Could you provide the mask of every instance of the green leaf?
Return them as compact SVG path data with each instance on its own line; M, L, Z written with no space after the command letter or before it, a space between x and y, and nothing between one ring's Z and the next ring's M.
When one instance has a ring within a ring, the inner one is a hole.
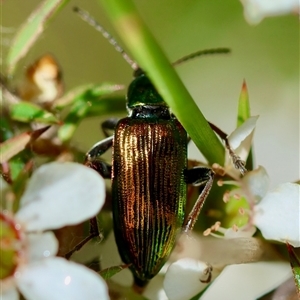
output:
M29 102L21 101L11 106L11 118L14 120L22 122L37 122L47 124L57 124L61 122L51 113L45 110L44 110L39 106Z
M201 299L201 295L202 297L210 286L212 284L208 284L204 289L192 298L189 300L197 300Z
M245 81L244 80L242 87L239 99L238 106L238 112L237 127L238 127L244 123L250 116L250 104L249 99L247 86Z
M248 91L246 83L246 81L244 80L241 91L238 103L238 110L237 127L241 126L251 115L250 110L250 105ZM254 163L252 146L251 148L248 157L246 161L246 166L245 166L247 170L253 170Z
M9 168L10 176L13 182L17 178L24 168L25 164L24 156L28 156L25 154L26 155L21 155L24 153L18 153L18 154L10 159L8 164L9 166Z
M105 97L101 98L101 101L94 102L89 111L88 112L87 117L98 116L100 116L106 114L122 113L126 113L125 97L123 96L116 96L114 97Z
M25 56L31 47L42 33L45 27L50 19L54 14L58 12L60 8L70 0L45 0L36 8L21 27L17 33L11 45L7 58L7 63L8 73L10 74L14 72L17 63L21 58Z
M102 101L101 96L106 95L120 89L121 85L116 85L104 83L105 84L87 86L87 89L83 90L79 93L76 94L76 98L71 101L69 97L67 102L72 104L71 108L68 114L64 120L64 124L59 128L58 133L60 140L64 142L69 141L72 137L81 120L86 116L93 106L94 104Z
M25 132L6 141L0 144L0 163L2 163L6 162L11 158L23 150L24 150L27 145L28 144L36 139L48 129L50 127L44 127L44 128L30 132Z
M104 280L110 279L110 278L124 269L128 268L129 265L125 265L125 264L123 265L115 266L107 268L99 272L100 275L102 276Z
M13 137L13 132L12 127L11 125L6 117L6 116L1 115L0 122L1 133L0 138L1 141L4 141L12 137Z
M103 83L98 85L92 84L87 84L77 87L73 89L67 93L62 97L54 101L54 102L52 106L54 109L58 109L60 110L64 108L69 105L73 104L78 98L85 94L90 93L95 96L93 97L97 99L101 96L104 96L116 91L120 90L124 88L122 85L119 85L111 83Z
M287 245L288 252L289 254L290 262L292 269L294 277L294 279L298 295L299 298L300 296L300 253L299 248L294 248L292 245L288 244Z
M13 182L12 187L13 192L14 190L15 198L13 204L13 210L14 212L18 211L20 202L20 200L25 190L27 182L31 174L33 166L34 165L32 160L29 161L25 164L20 157L20 155L17 155L17 156L10 160L9 163L11 173L16 173L16 175L12 175Z
M58 132L58 136L60 140L64 142L69 141L72 137L74 133L80 122L87 113L90 107L89 103L84 99L78 99L74 104L71 109L69 113L66 117L64 121L64 124L59 128Z
M216 162L223 166L224 160L224 148L208 124L206 120L171 65L168 61L165 55L157 44L152 35L138 14L131 0L101 0L102 4L123 41L131 52L139 65L147 74L163 98L168 104L202 153L211 164Z

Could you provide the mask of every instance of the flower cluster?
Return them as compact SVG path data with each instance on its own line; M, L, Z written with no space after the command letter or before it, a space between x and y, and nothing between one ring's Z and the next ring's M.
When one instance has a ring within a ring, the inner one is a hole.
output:
M216 279L200 299L221 299L225 293L228 298L235 299L245 299L245 290L249 299L256 298L275 288L279 282L283 282L292 276L289 263L280 261L276 262L264 261L256 262L262 254L263 247L258 240L251 238L258 228L265 239L289 244L300 248L299 218L300 214L300 185L295 183L285 183L280 185L273 190L269 191L269 178L265 169L261 166L254 170L249 172L242 178L238 177L228 157L223 172L231 175L234 180L224 181L220 184L228 184L232 187L224 196L224 203L232 202L241 203L241 199L245 200L248 205L247 209L240 208L238 212L241 215L246 215L246 222L240 227L235 224L230 228L223 228L221 222L218 222L204 232L205 236L221 237L223 241L201 239L197 236L183 236L179 242L179 253L174 253L175 262L170 265L166 273L164 284L164 288L167 298L172 300L189 299L203 290L211 279ZM230 144L237 154L245 159L249 154L253 132L257 117L251 117L229 136ZM231 282L235 278L245 288L237 288L229 283L229 277Z
M104 180L94 171L76 163L54 163L44 165L35 171L28 184L25 192L21 198L19 210L14 214L10 208L11 194L3 180L1 184L2 205L7 207L1 211L0 219L2 231L1 236L1 300L14 300L19 299L19 291L27 300L44 299L109 299L106 284L100 276L88 268L60 257L55 257L58 250L58 242L54 234L48 230L60 228L64 226L77 224L96 215L104 204L105 196L105 189Z

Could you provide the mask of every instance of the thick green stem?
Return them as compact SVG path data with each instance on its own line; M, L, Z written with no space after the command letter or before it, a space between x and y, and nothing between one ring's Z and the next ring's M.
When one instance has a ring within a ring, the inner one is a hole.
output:
M208 124L206 120L171 65L163 52L158 45L150 32L138 14L131 0L101 0L102 4L123 41L126 45L139 65L147 74L163 98L168 104L176 116L182 124L196 145L211 165L214 161L223 165L224 159L224 148Z

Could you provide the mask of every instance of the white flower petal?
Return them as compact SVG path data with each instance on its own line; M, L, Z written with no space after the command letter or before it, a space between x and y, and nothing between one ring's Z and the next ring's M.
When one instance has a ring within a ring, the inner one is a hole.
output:
M242 142L234 151L236 155L238 155L244 162L248 158L251 146L252 146L253 137L254 135L254 131L252 131ZM230 158L231 160L231 157Z
M196 260L188 258L183 258L174 263L170 265L166 274L164 282L164 288L167 295L170 300L187 300L191 298L197 294L207 286L207 283L202 283L201 280L207 280L208 276L206 272L208 267L206 263Z
M29 251L29 261L31 262L40 259L47 258L47 257L56 255L56 254L58 250L58 242L53 232L46 232L44 233L37 233L27 234L27 237L29 245L28 249Z
M260 298L260 297L278 286L293 275L292 274L289 264L285 262L258 262L260 263L255 263L235 265L227 266L220 275L216 279L201 298L201 300L209 300L214 299L231 300L236 299L251 300Z
M275 190L270 192L262 199L260 203L255 206L254 217L253 223L259 228L266 239L274 240L282 242L288 242L295 247L300 247L300 185L291 183L280 184Z
M266 195L269 188L269 177L264 167L260 166L258 168L249 172L244 176L242 180L243 184L245 184L245 188L250 190L251 195L254 197L256 202L258 202Z
M246 20L251 24L256 24L260 22L264 18L269 16L273 16L286 14L291 13L299 13L299 0L241 0L244 7L244 12Z
M3 287L1 282L0 300L19 300L19 294L15 287L12 286L12 287L8 289L4 288Z
M53 300L70 299L74 300L93 299L109 300L107 287L103 279L98 274L83 266L58 257L52 257L40 261L34 264L30 264L21 270L16 278L18 288L27 300Z
M242 124L242 125L237 128L229 135L228 140L230 145L234 150L238 148L247 137L252 133L255 128L257 119L258 119L258 116L254 116L249 118ZM248 153L251 146L251 140L250 143L248 141L247 145L243 145L243 148L248 149Z
M172 253L169 261L179 260L183 258L190 258L210 263L213 266L217 266L218 268L225 267L225 265L243 263L257 261L260 257L262 253L261 243L258 239L252 238L233 238L229 239L210 237L204 237L194 233L192 236L182 235L178 240L175 248ZM218 270L214 267L214 276Z
M104 204L105 196L105 184L103 178L96 173L95 171L77 163L55 163L57 162L44 165L35 171L21 200L21 207L15 217L22 222L26 222L26 229L29 231L51 229L56 229L68 225L76 224L81 222L96 215Z

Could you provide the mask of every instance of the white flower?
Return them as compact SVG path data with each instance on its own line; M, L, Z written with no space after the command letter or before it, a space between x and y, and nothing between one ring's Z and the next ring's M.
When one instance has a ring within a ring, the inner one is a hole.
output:
M281 184L273 190L268 191L269 183L269 178L265 169L261 166L256 169L247 173L240 183L240 193L243 193L248 200L251 209L249 222L259 228L265 239L291 244L295 247L300 247L300 225L299 221L300 211L300 185L293 183L285 183Z
M247 119L243 124L238 127L228 136L228 140L231 147L235 150L236 154L240 156L243 160L247 159L251 147L252 141L252 136L250 140L250 141L245 142L245 139L250 136L253 132L254 130L259 116L252 116Z
M261 165L256 169L249 172L241 179L235 182L238 188L230 191L226 197L232 201L238 200L243 197L247 199L250 207L249 218L249 223L241 228L236 228L236 236L241 236L247 232L253 232L253 225L260 229L263 235L267 239L290 244L296 247L300 247L300 225L299 221L300 211L300 185L293 183L283 183L271 191L268 191L269 183L269 178L265 169ZM212 230L222 233L225 237L229 230L217 225L217 228L212 227ZM228 183L232 184L233 180Z
M300 212L299 185L288 183L279 186L276 190L269 192L269 179L266 170L262 167L246 173L244 177L240 178L239 170L234 169L233 159L238 163L247 159L251 146L253 134L258 117L250 117L228 137L229 151L234 151L231 156L227 153L224 168L217 165L213 166L219 175L226 173L233 179L222 183L231 185L231 190L225 193L223 199L228 205L225 210L240 227L234 225L230 228L221 228L221 222L217 222L210 228L205 231L203 235L212 235L223 239L202 238L201 240L195 236L182 236L178 242L178 246L172 254L173 261L167 270L164 282L164 289L169 300L190 299L198 294L208 286L204 279L215 279L200 299L256 299L285 281L292 275L288 262L257 262L260 258L263 251L260 241L252 237L258 227L265 238L291 244L295 247L300 247L300 237L299 232L300 228L299 219ZM268 277L269 272L273 273ZM232 186L237 186L233 190Z
M299 0L241 0L244 7L244 14L247 21L251 24L256 24L260 22L265 17L281 15L293 13L299 13L299 7L300 5Z
M263 198L254 208L254 215L253 222L261 231L265 239L274 240L285 243L288 243L295 247L300 247L300 218L299 220L300 212L300 185L292 183L284 183L266 194Z
M239 187L228 194L229 201L240 201L236 195L247 198L249 202L249 219L247 224L240 228L236 226L228 229L222 228L219 221L206 232L214 236L218 236L213 231L219 234L224 239L213 241L195 243L195 238L187 238L187 246L180 245L181 252L188 248L187 256L192 258L182 258L170 265L167 271L164 283L165 292L170 300L189 299L203 290L205 285L202 281L208 266L202 260L212 263L213 269L212 278L215 278L222 269L227 266L211 285L200 299L255 299L275 288L293 275L288 262L259 262L247 264L240 263L255 261L260 257L262 251L260 243L251 237L255 231L255 227L259 228L264 238L290 244L296 247L300 247L300 185L291 183L280 184L276 189L268 192L269 180L266 170L262 167L259 168L248 173L235 184ZM238 289L236 285L237 280L239 284Z
M93 271L83 266L56 256L58 248L58 243L53 233L45 230L56 229L64 226L77 224L96 215L104 204L105 194L105 187L104 180L94 171L82 165L74 163L50 163L41 167L34 172L20 201L20 208L15 215L6 210L1 211L0 217L2 231L1 240L1 300L12 300L19 299L18 290L27 300L84 299L109 299L106 285L103 279Z

